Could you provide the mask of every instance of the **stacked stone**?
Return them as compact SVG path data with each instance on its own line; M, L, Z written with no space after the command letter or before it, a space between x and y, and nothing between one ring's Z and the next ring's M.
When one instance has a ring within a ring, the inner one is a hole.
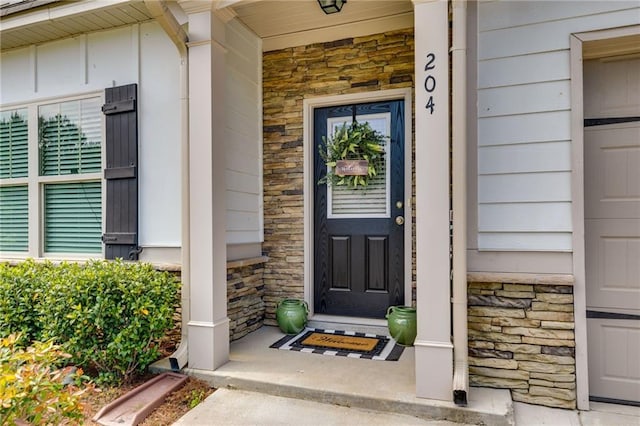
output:
M573 296L573 287L569 285L519 284L494 282L470 282L468 288L469 373L470 385L511 389L513 400L553 407L576 409L575 346Z
M233 341L238 339L261 327L264 321L265 306L263 301L264 293L264 285L263 280L264 266L261 262L256 264L231 267L227 269L227 279L228 317L230 320L230 340Z
M265 238L263 249L270 259L265 268L265 288L266 324L275 325L275 311L278 301L287 298L303 298L304 288L304 245L303 100L307 97L315 97L407 87L413 87L414 59L413 28L403 30L265 52L263 57L264 207L264 230Z

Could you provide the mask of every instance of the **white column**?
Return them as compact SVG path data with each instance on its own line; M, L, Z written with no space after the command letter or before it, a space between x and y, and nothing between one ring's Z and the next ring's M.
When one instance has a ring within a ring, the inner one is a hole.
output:
M190 166L189 170L190 236L189 240L190 260L190 319L188 323L188 367L196 369L213 370L227 362L229 357L229 320L227 315L226 268L226 226L224 133L225 123L225 74L224 23L214 16L211 10L189 12L189 122Z
M443 400L452 400L453 361L453 346L451 341L450 292L449 219L449 97L448 71L449 67L448 38L448 2L444 0L414 0L415 62L416 93L415 118L416 203L417 297L417 337L415 343L416 375L416 393L418 397Z

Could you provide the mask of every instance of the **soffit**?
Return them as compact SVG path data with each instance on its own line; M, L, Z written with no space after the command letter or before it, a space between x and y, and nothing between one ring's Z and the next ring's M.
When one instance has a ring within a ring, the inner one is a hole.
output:
M49 3L42 7L26 10L21 13L14 13L0 18L0 45L2 50L12 49L45 42L74 36L85 33L147 21L153 19L142 2L131 2L123 0L96 0L94 1L69 1Z
M327 15L321 10L316 0L229 0L207 1L179 0L178 2L185 10L190 9L193 13L198 8L205 10L214 10L230 19L234 16L262 39L264 51L299 45L365 35L413 26L413 8L411 0L349 0L339 13ZM152 20L152 16L141 1L119 0L74 1L40 2L42 6L7 15L0 18L0 45L3 51L91 32Z
M637 56L640 52L640 33L635 35L623 37L588 41L583 44L583 59L596 59L626 56L632 55Z

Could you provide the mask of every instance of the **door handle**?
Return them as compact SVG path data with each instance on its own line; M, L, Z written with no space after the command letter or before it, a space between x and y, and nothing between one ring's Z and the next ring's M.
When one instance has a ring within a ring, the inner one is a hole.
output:
M405 221L403 216L396 216L395 221L397 225L403 225Z

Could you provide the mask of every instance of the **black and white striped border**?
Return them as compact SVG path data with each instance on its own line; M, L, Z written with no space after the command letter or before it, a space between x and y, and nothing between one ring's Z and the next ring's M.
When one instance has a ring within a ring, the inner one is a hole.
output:
M391 337L378 335L370 333L325 329L304 328L299 334L286 336L274 343L269 347L278 349L334 356L339 356L353 358L378 360L397 361L405 348L397 344ZM359 353L355 351L328 349L316 349L303 347L299 344L306 336L312 332L341 335L359 337L377 338L386 341L383 347L378 353L372 354Z

